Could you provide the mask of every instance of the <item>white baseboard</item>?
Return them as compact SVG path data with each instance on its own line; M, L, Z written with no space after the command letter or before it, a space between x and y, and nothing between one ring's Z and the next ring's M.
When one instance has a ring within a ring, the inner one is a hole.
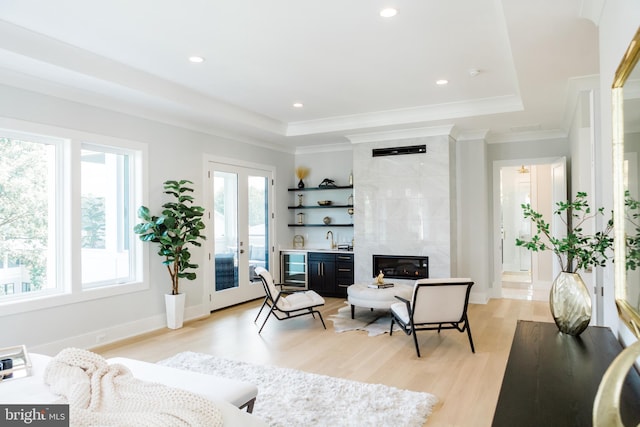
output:
M31 352L44 354L53 356L65 348L72 347L78 348L91 349L109 344L125 339L160 329L166 328L166 315L160 314L130 322L116 325L60 340L29 346L28 350ZM209 316L209 309L204 305L185 307L185 321L195 320Z
M469 298L469 302L473 304L487 304L489 300L489 297L486 291L479 292L474 292L472 291Z

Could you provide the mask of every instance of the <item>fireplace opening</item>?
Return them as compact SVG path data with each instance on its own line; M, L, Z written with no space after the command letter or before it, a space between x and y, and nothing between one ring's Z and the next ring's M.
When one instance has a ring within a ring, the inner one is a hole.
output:
M378 275L381 270L385 278L410 279L415 280L429 277L428 257L416 256L403 256L381 255L373 255L373 277Z

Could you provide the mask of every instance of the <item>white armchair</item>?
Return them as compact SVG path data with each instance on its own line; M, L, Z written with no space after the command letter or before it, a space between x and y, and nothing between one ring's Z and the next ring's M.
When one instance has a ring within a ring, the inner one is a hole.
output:
M284 320L310 314L315 318L315 313L319 316L325 330L326 326L320 312L314 308L324 305L325 300L313 290L303 291L295 291L291 292L278 289L279 285L275 284L271 274L265 269L261 267L256 267L255 271L262 281L265 292L265 299L254 321L257 321L261 313L265 306L271 307L258 333L260 333L269 318L272 314L279 320Z
M400 297L395 297L401 301L391 305L391 311L392 317L390 331L392 336L394 324L398 323L407 335L413 335L417 356L420 357L420 352L416 335L416 331L432 330L453 329L467 333L472 352L475 353L471 332L467 315L467 310L470 290L474 282L467 278L449 278L445 279L422 279L415 282L411 301Z

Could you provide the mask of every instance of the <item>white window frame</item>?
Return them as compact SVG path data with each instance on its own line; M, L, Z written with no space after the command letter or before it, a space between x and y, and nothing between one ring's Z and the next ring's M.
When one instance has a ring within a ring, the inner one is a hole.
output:
M131 178L131 195L133 202L130 211L134 225L138 206L148 204L148 145L145 143L11 119L0 118L0 133L4 136L24 139L26 135L33 141L50 143L54 140L58 141L57 189L57 223L55 227L63 232L56 241L57 261L57 286L55 292L43 292L33 296L0 300L0 317L31 311L131 293L149 289L149 284L143 273L148 271L149 253L138 238L132 239L131 255L133 259L132 268L133 281L95 287L83 287L81 275L81 239L80 154L83 144L96 147L120 149L130 152L133 172Z
M129 207L128 218L130 242L129 253L129 275L124 282L115 282L111 280L87 283L81 283L84 290L100 288L117 284L126 284L135 281L136 276L136 243L139 240L133 231L133 226L139 221L137 217L137 208L140 204L141 199L135 191L139 177L135 175L138 168L137 158L139 157L139 152L130 148L122 147L117 147L112 144L107 146L87 141L82 141L80 145L80 152L84 149L91 150L98 152L121 155L124 154L129 157L129 163L128 168L130 189L127 202ZM80 246L79 250L82 254L82 243L80 240ZM122 244L125 240L119 240L118 245ZM119 229L118 232L123 231Z

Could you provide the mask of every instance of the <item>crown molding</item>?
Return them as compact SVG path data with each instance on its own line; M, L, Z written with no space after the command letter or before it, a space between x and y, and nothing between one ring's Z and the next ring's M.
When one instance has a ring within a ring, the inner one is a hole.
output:
M467 141L471 141L486 140L489 133L489 129L479 129L477 130L470 130L460 131L456 132L454 139L458 142Z
M464 102L447 103L353 115L332 117L308 121L290 122L286 131L286 136L297 136L333 132L338 132L387 126L414 125L432 121L445 120L482 115L519 111L524 109L522 101L519 96L512 95L499 97L487 98Z
M553 129L551 130L531 131L527 132L507 133L489 133L486 139L487 143L491 144L506 143L512 143L525 142L538 141L559 139L563 139L568 137L567 131L560 129Z
M593 22L597 26L599 26L603 11L606 0L582 0L579 13L579 17L587 19Z
M93 99L92 104L109 105L109 109L127 108L122 104L131 103L118 98L133 97L137 106L156 113L191 115L209 120L243 126L281 136L285 135L286 125L282 122L213 98L202 93L71 45L59 41L10 23L0 20L0 65L5 64L20 73L44 81L48 81L52 87L58 86L56 96L86 104L86 95L90 92ZM70 87L71 81L84 89L74 89ZM62 89L66 93L61 96Z
M336 143L334 144L313 145L311 146L297 147L295 150L295 154L306 154L321 153L332 152L351 151L354 149L350 143Z
M348 140L353 144L404 139L424 137L450 135L454 128L453 124L444 126L414 128L367 133L349 135L345 135Z

